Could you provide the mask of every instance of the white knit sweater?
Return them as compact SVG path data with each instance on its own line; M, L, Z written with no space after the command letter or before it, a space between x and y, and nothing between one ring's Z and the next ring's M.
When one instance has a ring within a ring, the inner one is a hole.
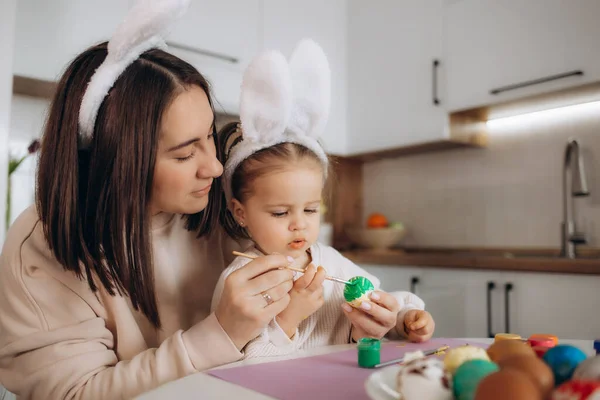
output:
M302 322L291 340L274 319L260 335L246 346L244 350L244 358L249 358L284 355L291 353L297 350L330 345L350 343L351 325L341 309L341 304L345 301L343 293L344 285L327 280L323 283L325 303L322 307ZM374 285L377 290L380 286L379 279L370 274L343 256L333 248L316 242L310 249L313 265L318 266L323 266L330 275L346 279L356 276L366 276ZM412 309L424 309L424 302L417 296L409 292L400 291L390 293L397 299L401 309L398 315L398 321L403 321L405 313ZM212 302L211 311L215 310L220 300L223 290L225 278L230 274L246 265L250 260L244 257L237 257L221 275L215 289ZM387 336L393 338L405 337L404 332L397 332L394 328ZM245 253L257 255L263 254L254 247L250 247Z

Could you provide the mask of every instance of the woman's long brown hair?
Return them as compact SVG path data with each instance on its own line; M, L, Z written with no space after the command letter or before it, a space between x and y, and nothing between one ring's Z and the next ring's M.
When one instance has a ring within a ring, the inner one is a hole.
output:
M44 229L46 239L53 254L66 270L72 271L81 279L86 279L91 289L95 291L99 282L112 296L116 293L128 295L133 306L144 314L156 328L161 326L155 291L151 241L151 218L149 211L156 157L162 116L176 95L194 85L205 90L212 107L208 82L196 69L180 59L160 50L147 51L124 71L115 83L100 107L96 121L91 146L85 150L79 150L78 119L81 100L92 75L104 60L107 54L106 42L85 51L70 64L59 83L49 113L43 136L37 178L36 204ZM221 187L219 178L210 194L208 207L201 212L187 216L186 229L198 232L199 237L209 233L216 224L219 216Z

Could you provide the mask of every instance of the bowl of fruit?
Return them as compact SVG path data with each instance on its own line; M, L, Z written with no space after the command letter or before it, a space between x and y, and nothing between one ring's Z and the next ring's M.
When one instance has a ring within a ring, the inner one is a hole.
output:
M380 213L374 213L369 215L366 221L366 227L350 227L346 228L346 233L351 241L358 246L374 250L383 250L388 249L396 245L404 238L406 231L402 223L398 222L390 223L386 216Z

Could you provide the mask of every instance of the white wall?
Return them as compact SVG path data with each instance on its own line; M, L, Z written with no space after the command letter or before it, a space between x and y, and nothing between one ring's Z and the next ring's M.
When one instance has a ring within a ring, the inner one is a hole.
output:
M407 244L422 246L560 247L560 226L562 219L562 172L564 149L569 137L580 138L584 146L591 197L576 199L578 214L579 228L589 235L591 245L600 247L600 103L590 110L574 112L562 117L547 116L541 119L517 121L516 125L497 126L490 129L490 145L488 149L447 151L366 164L364 192L366 214L375 211L383 212L392 220L404 222L408 228Z
M16 0L3 0L0 4L0 53L2 56L0 59L0 245L4 242L5 228L5 212L8 158L8 141L10 122L10 113L12 89L12 73L13 51L16 11Z
M19 95L13 95L12 99L10 133L9 138L9 150L15 157L19 157L27 153L27 148L33 139L40 138L50 102L45 99ZM37 166L38 154L27 158L11 176L11 212L10 223L14 222L21 212L35 202L35 174Z

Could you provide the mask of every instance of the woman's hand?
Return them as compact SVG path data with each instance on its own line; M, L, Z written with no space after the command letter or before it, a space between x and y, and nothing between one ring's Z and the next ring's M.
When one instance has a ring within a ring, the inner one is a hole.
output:
M223 293L215 314L219 322L239 351L251 340L258 336L271 320L288 306L290 299L288 292L293 288L293 272L288 269L280 269L289 265L290 261L284 255L269 255L257 258L238 270L229 275L225 280Z
M347 303L341 304L344 312L353 325L352 334L353 339L357 341L363 337L382 339L390 330L395 328L400 307L396 298L388 293L381 291L376 291L371 293L370 297L371 301L363 301L359 309L354 308Z
M296 280L290 293L290 302L287 308L277 316L277 323L291 339L302 321L322 307L324 303L323 292L323 283L326 277L326 272L323 267L315 268L314 264L309 264L302 276Z

